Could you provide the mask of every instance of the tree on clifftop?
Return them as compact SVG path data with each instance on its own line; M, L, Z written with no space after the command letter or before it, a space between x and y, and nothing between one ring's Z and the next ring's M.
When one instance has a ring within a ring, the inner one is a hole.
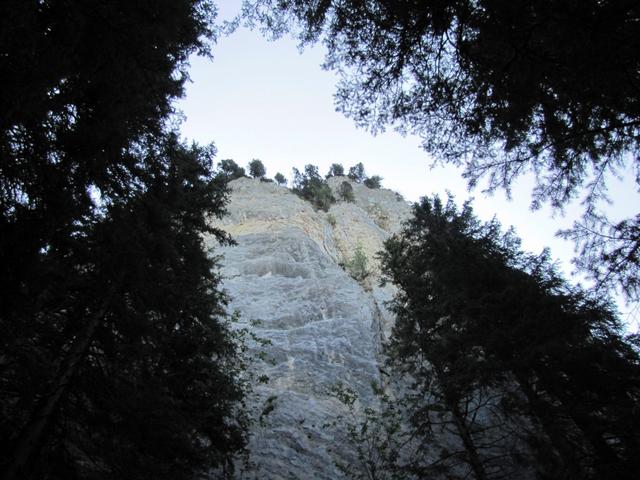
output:
M328 172L325 178L330 178L336 176L344 176L344 168L341 164L333 163L330 167Z
M248 166L250 175L254 178L259 179L263 178L266 174L266 169L264 165L261 160L257 159L252 159Z
M547 201L557 210L577 196L585 200L585 217L565 234L583 249L578 265L601 284L620 287L630 299L640 299L640 215L614 223L598 212L599 200L606 198L606 180L630 162L636 172L636 185L640 182L640 4L635 0L574 0L570 1L486 0L449 0L434 2L407 0L325 0L246 0L245 13L250 20L259 22L276 37L294 28L302 44L322 41L328 50L324 66L338 72L341 78L335 98L338 110L375 133L392 126L422 137L423 147L439 161L462 165L471 187L486 178L489 190L509 189L516 178L527 172L535 173L534 208Z
M224 159L219 162L218 167L221 175L229 181L244 177L246 173L244 168L240 167L234 160L230 159Z
M294 177L292 183L292 191L302 198L312 203L316 209L327 211L335 201L330 188L325 179L320 176L317 166L309 164L305 166L304 173L302 173L295 168L293 168Z

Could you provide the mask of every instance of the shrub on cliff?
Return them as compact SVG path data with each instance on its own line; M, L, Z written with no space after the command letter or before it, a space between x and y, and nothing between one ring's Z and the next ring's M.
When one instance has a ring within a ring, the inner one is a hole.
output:
M278 172L274 177L274 179L278 185L283 186L284 186L287 184L287 180L282 173Z
M322 178L318 172L318 167L309 164L305 166L304 174L293 167L294 177L292 191L302 198L312 203L315 208L326 211L329 209L331 204L335 202L335 198L333 196L330 188L325 179Z
M349 261L346 265L348 271L352 277L356 280L360 282L364 281L371 273L368 269L368 258L365 253L362 245L359 242L355 250L353 255Z
M325 178L330 178L336 176L344 176L344 168L341 164L333 163L330 167L330 168Z
M223 177L228 181L240 178L247 176L246 175L245 169L239 166L234 160L230 159L222 159L218 164L219 174Z
M380 189L382 185L381 183L382 179L383 178L377 175L374 175L374 176L366 178L363 182L363 184L367 187L371 189Z
M254 178L260 179L266 176L266 169L264 165L261 160L257 159L252 159L248 166L250 176Z

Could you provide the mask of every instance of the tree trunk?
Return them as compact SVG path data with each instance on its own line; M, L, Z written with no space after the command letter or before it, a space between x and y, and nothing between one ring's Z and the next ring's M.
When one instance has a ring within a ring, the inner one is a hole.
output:
M14 480L20 477L21 471L43 441L43 435L50 423L61 400L65 396L68 387L90 345L98 325L105 314L111 295L109 294L99 311L92 315L78 336L63 360L49 391L39 402L26 425L22 430L18 438L10 461L3 473L2 480Z
M587 478L587 474L583 465L578 460L577 455L576 446L571 444L567 437L570 433L559 423L560 420L554 411L556 408L540 398L536 392L532 389L526 376L518 373L514 373L518 384L527 401L529 411L528 413L539 422L544 432L551 442L557 453L557 457L562 466L563 472L554 472L562 478L575 479L580 479Z
M453 416L455 425L468 457L468 461L474 473L477 480L487 480L488 478L480 458L471 434L469 430L464 417L460 411L457 402L446 399L449 409Z

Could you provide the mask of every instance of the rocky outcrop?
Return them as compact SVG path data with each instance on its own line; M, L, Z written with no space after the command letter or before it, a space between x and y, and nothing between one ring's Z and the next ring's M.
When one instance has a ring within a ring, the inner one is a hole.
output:
M233 236L239 245L216 250L223 255L224 286L232 300L229 308L240 313L238 327L246 327L269 344L254 347L262 352L255 369L269 377L269 381L256 387L251 402L262 416L251 432L249 468L240 467L239 477L267 479L337 479L343 476L334 464L353 461L353 453L342 437L343 432L329 425L342 410L342 406L329 392L339 382L347 384L365 398L371 395L370 382L381 382L379 366L381 343L390 330L391 318L383 304L393 293L390 286L378 286L379 274L375 253L382 248L382 243L409 215L409 206L398 195L388 189L373 190L353 183L355 203L338 202L327 212L318 211L284 187L244 178L231 183L232 193L228 216L217 224ZM369 277L358 283L345 269L358 247L369 259ZM330 185L335 190L345 177L330 178Z

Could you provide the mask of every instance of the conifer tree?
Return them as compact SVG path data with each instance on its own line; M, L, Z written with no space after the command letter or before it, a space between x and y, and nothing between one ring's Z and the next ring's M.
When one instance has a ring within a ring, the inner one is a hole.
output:
M168 128L173 100L182 94L188 56L197 52L207 54L215 8L208 0L108 1L77 2L8 1L0 5L0 61L4 86L0 93L0 261L2 267L0 389L0 469L2 478L191 478L214 468L223 468L244 442L239 403L243 394L234 367L235 346L223 318L224 297L219 291L215 262L206 256L203 234L225 242L225 235L208 227L205 219L223 214L227 193L223 179L212 177L213 148L186 148Z
M476 401L488 392L500 400L491 409L507 421L497 429L531 426L514 430L530 445L529 453L537 459L528 465L542 478L554 475L564 478L633 478L637 470L638 426L640 419L635 405L640 394L640 361L637 354L621 335L621 326L602 292L590 293L567 284L555 271L546 252L538 256L521 253L518 240L511 231L503 234L495 220L484 225L475 218L468 203L459 212L451 199L445 205L436 197L422 199L401 235L387 241L381 257L383 272L401 289L391 307L398 316L391 343L391 354L415 377L426 398L433 398L433 387L440 397L427 404L427 409L442 408L448 411L465 448L465 460L477 478L491 478L490 457L475 447L474 432L464 441L465 422L461 423L455 419L461 401ZM415 426L420 430L425 414L415 416ZM510 453L506 458L516 460L521 454Z

